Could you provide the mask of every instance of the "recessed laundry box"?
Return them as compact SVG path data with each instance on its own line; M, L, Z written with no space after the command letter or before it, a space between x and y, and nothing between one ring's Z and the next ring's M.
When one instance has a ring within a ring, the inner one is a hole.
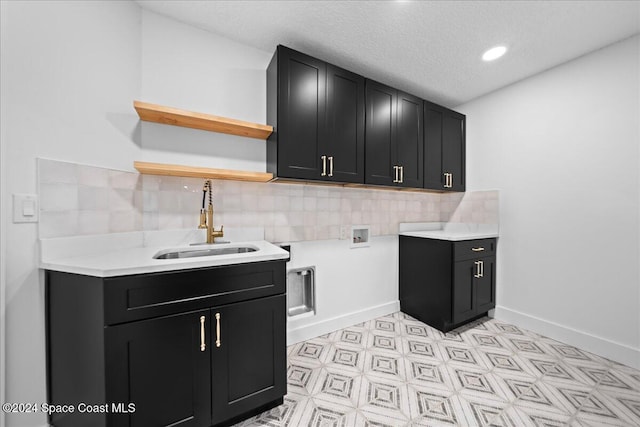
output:
M315 266L304 267L288 270L287 277L287 308L289 317L301 315L308 313L315 314Z

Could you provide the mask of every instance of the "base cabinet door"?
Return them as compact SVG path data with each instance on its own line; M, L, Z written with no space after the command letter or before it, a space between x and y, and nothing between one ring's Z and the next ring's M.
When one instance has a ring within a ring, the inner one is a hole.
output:
M486 257L463 261L455 262L454 267L452 315L454 324L458 324L486 312L495 307L495 257Z
M481 265L481 277L475 278L476 300L476 312L481 313L485 312L495 307L495 286L496 282L495 273L496 257L488 257L480 259Z
M475 284L474 269L475 265L473 260L454 262L453 281L453 285L452 324L458 324L472 318L476 315L475 298Z
M211 316L214 326L212 330L212 369L211 373L212 395L212 421L214 425L228 420L281 398L286 392L286 324L285 313L286 297L281 295L262 299L228 305L211 309Z
M210 359L209 343L202 341L201 331L210 325L209 310L199 311L124 324L105 328L107 388L107 401L125 405L121 408L128 413L108 413L108 425L133 427L156 426L211 426ZM129 407L129 403L135 404L135 408Z

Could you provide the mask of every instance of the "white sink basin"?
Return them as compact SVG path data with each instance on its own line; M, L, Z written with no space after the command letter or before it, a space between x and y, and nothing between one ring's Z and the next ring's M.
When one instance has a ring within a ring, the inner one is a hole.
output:
M152 259L177 259L184 258L203 257L224 255L239 254L254 252L258 251L260 249L252 245L234 246L225 246L221 247L213 247L209 246L207 247L193 248L171 249L162 250L153 255Z

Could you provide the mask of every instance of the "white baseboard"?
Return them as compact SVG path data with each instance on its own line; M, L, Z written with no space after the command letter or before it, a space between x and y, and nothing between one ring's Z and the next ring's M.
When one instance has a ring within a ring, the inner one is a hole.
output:
M387 315L401 310L399 300L398 300L361 310L349 313L292 329L287 329L287 346L295 343L313 338L333 331L344 328L378 317Z
M514 310L500 306L496 306L494 317L498 320L504 321L540 334L559 341L575 346L595 354L640 370L640 349L613 341L562 325Z

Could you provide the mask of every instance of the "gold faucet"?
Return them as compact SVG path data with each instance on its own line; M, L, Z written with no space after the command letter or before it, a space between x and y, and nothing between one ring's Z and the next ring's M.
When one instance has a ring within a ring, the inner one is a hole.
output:
M219 238L223 237L223 225L218 232L215 229L213 221L213 213L214 213L212 201L212 187L211 180L206 180L203 187L203 194L202 207L200 211L200 223L198 227L200 229L206 229L206 243L214 243L215 238ZM209 194L209 199L207 208L205 211L205 202L207 191Z

